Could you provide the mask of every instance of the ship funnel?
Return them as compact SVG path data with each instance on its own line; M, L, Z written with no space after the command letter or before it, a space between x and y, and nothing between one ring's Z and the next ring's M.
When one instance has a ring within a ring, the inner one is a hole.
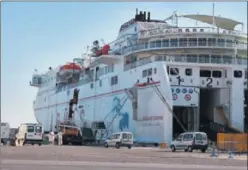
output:
M135 20L137 21L138 19L138 15L139 17L138 12L138 8L136 8Z
M150 12L148 12L148 16L147 21L150 22Z

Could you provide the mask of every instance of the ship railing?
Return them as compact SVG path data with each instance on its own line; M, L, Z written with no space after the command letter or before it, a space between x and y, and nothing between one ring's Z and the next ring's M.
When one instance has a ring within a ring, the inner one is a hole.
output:
M237 47L237 50L247 50L247 44L237 44L237 45L233 42L223 41L225 42L220 42L216 41L214 42L208 41L207 37L205 42L197 41L193 41L189 40L185 41L178 41L175 43L170 42L166 42L163 40L159 40L153 41L149 43L136 44L128 47L122 47L111 52L112 53L118 52L122 54L122 55L126 55L136 52L147 50L160 50L165 49L163 50L172 49L183 49L202 48L207 48L226 49L230 49L235 50Z
M158 56L153 56L155 57L153 61L151 58L142 59L124 66L124 71L126 71L137 67L143 65L148 64L155 61L177 62L190 63L210 64L223 64L232 65L236 64L241 65L246 65L248 64L248 60L247 59L237 58L233 58L230 56L222 57L221 55L220 57L199 55L200 56L184 56L170 55L172 56L166 55L156 55Z
M247 37L247 33L244 33L240 31L228 30L221 29L217 28L205 27L180 27L178 28L168 28L164 29L159 28L148 30L141 31L138 33L138 37L139 39L148 38L155 36L158 36L172 34L179 34L182 36L185 34L196 34L203 33L201 34L207 33L205 34L213 33L227 35L231 35L242 36Z

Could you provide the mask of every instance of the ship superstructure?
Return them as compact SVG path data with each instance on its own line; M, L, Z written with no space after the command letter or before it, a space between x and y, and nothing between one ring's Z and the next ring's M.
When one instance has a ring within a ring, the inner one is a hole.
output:
M247 99L247 34L234 30L235 26L242 23L229 19L220 17L204 15L183 15L179 16L175 13L166 20L153 20L150 13L136 11L135 17L122 25L116 40L101 47L101 43L97 40L93 42L90 53L86 54L84 58L76 58L71 62L53 69L49 67L49 71L43 74L34 74L30 85L38 87L38 93L34 105L34 111L37 121L43 124L46 131L55 130L59 123L71 123L81 126L87 126L93 128L100 139L105 138L112 132L121 131L132 131L136 142L151 143L171 142L173 133L179 133L183 131L196 131L207 124L213 126L211 130L218 130L222 127L240 131L245 131L245 115ZM191 19L210 24L210 27L178 27L178 17ZM167 23L169 19L175 21L175 25Z

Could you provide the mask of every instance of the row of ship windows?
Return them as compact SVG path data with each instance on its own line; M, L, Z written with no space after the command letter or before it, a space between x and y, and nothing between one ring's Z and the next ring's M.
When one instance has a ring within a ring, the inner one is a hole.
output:
M213 71L207 70L200 70L200 77L207 77L220 78L224 75L222 75L222 71L218 70L211 70ZM157 73L157 68L150 68L142 71L142 75L143 79L145 77L150 76ZM174 76L179 75L179 68L177 68L167 67L167 73L169 73L169 75L173 75ZM234 70L233 72L233 76L236 78L240 78L243 76L243 72L240 70ZM118 76L114 76L110 78L112 79L111 80L110 85L113 86L117 84L118 84ZM184 73L187 76L193 76L193 73L192 68L185 68ZM248 71L245 71L245 79L247 79L248 73ZM90 86L91 89L93 89L95 84L91 83ZM99 86L102 87L102 80L99 80ZM224 77L227 78L227 72L225 69Z
M113 86L117 84L118 84L118 76L115 76L111 77L111 80L110 85ZM99 87L102 87L102 80L99 80ZM92 89L94 88L94 84L92 82L90 85L91 90Z
M218 70L212 70L214 71L206 70L200 70L200 77L208 77L221 78L222 76L222 71ZM167 67L167 71L169 74L170 75L179 75L179 69L177 68L171 68ZM241 78L243 76L243 72L240 70L234 70L233 72L233 76L236 78ZM187 68L186 67L184 75L185 74L187 76L192 76L193 74L193 72L191 68ZM245 79L247 79L248 73L248 71L245 71ZM227 72L225 69L225 76L223 77L227 78Z
M176 39L169 39L159 40L151 41L150 44L150 48L163 47L177 47L178 45L181 46L197 46L198 43L198 46L216 46L216 45L220 46L225 47L225 43L227 47L232 47L235 42L234 41L229 39L225 40L226 39L212 38L182 38L178 39L174 38ZM246 44L244 43L238 43L241 44Z
M153 69L152 68L148 68L150 69L143 70L142 74L142 78L143 77L151 76L152 75ZM117 84L118 84L118 76L114 76L112 77L111 78L110 85L113 86ZM99 87L102 87L102 80L99 80ZM91 90L92 89L94 88L94 84L92 82L90 85ZM158 69L154 68L154 74L156 74L157 70Z

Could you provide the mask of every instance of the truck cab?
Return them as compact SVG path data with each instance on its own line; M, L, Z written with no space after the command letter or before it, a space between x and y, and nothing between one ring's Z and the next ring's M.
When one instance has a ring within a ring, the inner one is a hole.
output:
M62 140L64 145L66 145L70 143L74 145L83 145L87 143L91 143L95 142L95 137L91 128L73 126L69 125L59 125L59 131L63 132L62 133ZM56 137L56 141L57 139L59 137Z

